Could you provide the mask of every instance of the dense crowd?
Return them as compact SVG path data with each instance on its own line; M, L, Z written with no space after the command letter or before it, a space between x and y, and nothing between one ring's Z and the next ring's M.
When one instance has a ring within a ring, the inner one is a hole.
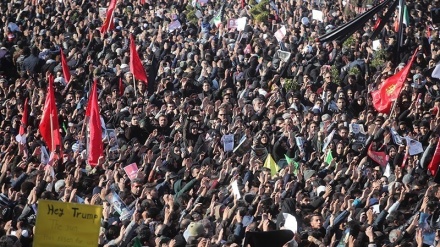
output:
M440 81L431 75L440 58L438 25L432 18L430 10L440 7L440 1L409 0L406 4L410 19L404 28L403 45L399 46L394 26L399 10L391 16L375 42L369 38L380 15L376 16L347 40L323 43L317 38L350 20L370 6L366 2L286 0L262 0L266 15L256 17L253 9L259 1L151 1L118 0L113 19L116 28L100 33L104 18L99 9L107 7L108 1L50 0L1 0L0 41L0 188L0 246L32 246L38 200L45 199L103 206L103 217L97 245L102 246L227 246L419 246L440 246L440 187L436 182L436 171L430 172L428 167L439 167L431 162L439 140L440 122ZM60 156L55 158L49 153L38 129L46 97L49 72L55 76L55 93L62 144ZM87 123L85 114L93 80L98 82L98 97L103 126L104 152L96 167L87 166ZM382 82L405 66L416 48L418 53L398 99L389 114L378 113L373 106L371 94ZM134 79L130 69L129 35L134 34L138 54L148 75L148 83ZM30 109L24 142L17 137L25 107ZM228 28L228 19L248 18L244 29ZM59 57L62 48L71 74L70 80L65 79ZM139 170L130 178L123 168L134 163ZM312 10L322 10L323 22L312 18ZM274 34L284 26L287 32L280 40ZM422 144L414 154L411 144L416 141ZM377 159L379 153L387 155L384 164ZM222 17L220 26L213 21L217 15ZM169 25L180 24L171 32Z

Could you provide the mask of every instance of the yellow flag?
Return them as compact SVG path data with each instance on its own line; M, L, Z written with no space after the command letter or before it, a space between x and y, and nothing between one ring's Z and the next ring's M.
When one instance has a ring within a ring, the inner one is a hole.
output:
M271 172L271 176L274 176L278 171L278 167L276 163L272 157L271 154L268 154L264 163L264 167L270 169Z

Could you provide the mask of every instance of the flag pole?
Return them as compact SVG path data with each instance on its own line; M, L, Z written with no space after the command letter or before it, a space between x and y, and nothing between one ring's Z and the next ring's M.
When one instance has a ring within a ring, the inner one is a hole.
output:
M51 152L54 152L54 141L53 130L54 132L53 127L53 115L54 114L50 113L50 121L51 137L51 150L52 148Z
M396 99L393 103L392 110L391 108L390 114L388 118L390 118L391 119L394 112L397 104L397 100ZM400 93L399 94L400 96Z
M136 82L136 80L133 73L133 85L134 89L135 97L137 97Z
M398 35L397 39L398 43L397 50L398 54L401 50L401 46L403 45L403 23L404 11L404 7L405 1L403 0L399 0L399 20Z

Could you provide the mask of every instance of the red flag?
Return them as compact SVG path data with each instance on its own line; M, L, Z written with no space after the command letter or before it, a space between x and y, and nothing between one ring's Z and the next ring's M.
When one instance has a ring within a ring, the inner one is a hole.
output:
M43 139L48 147L49 151L55 151L59 148L61 152L61 136L59 131L59 127L57 111L55 100L54 91L54 78L52 74L49 74L48 79L49 82L48 91L43 111L43 115L40 122L39 129L41 135Z
M394 30L397 34L399 31L399 21L397 18L394 23Z
M67 85L70 82L71 76L69 67L68 67L66 59L62 49L60 47L61 62L63 74L65 80Z
M392 104L398 97L412 65L417 53L417 49L408 64L404 68L394 75L385 80L381 85L379 89L371 93L372 95L374 108L379 112L384 113L389 113L391 109Z
M382 166L386 166L387 164L387 159L386 154L387 153L383 152L372 151L371 147L372 145L371 143L368 149L367 153L370 158L377 163Z
M146 73L140 59L136 49L136 47L133 35L130 35L130 71L136 79L140 80L148 84L148 81Z
M245 4L245 0L241 0L241 6L244 10Z
M379 26L381 22L381 18L378 18L376 21L374 26L374 30L376 30Z
M116 0L111 0L111 1L107 9L106 18L100 30L101 33L105 33L110 30L113 30L115 27L113 19L113 13L116 6Z
M428 166L428 170L430 171L432 175L435 175L438 169L440 162L440 142L438 142L433 156Z
M100 115L97 96L97 81L95 80L89 100L87 110L89 113L89 130L90 134L89 139L89 145L88 162L92 167L97 165L99 157L103 155L102 131Z
M19 135L23 136L25 134L27 125L28 125L28 98L26 98L23 107L23 113L21 121L21 124L19 130Z
M119 94L121 97L124 93L124 88L125 90L124 85L122 80L122 76L119 80Z

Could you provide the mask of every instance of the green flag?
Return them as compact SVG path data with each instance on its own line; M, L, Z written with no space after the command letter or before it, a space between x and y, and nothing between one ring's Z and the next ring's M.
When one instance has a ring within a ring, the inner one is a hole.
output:
M65 132L67 133L67 129L65 123L63 121L63 126L62 126Z
M133 247L142 247L142 245L138 237L137 236L134 240L134 242Z
M297 175L299 167L299 163L294 161L293 159L289 157L286 154L284 155L286 160L288 164L288 165L292 165L293 167L293 172L295 176Z
M332 162L333 158L331 150L330 149L327 153L325 160L326 163L330 164Z

